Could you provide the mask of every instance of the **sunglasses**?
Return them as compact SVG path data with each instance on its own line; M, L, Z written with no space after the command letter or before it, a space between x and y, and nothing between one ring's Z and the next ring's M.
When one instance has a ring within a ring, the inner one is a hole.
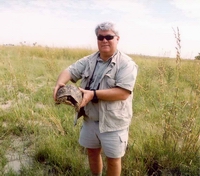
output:
M104 38L108 41L113 39L116 35L112 36L114 35L110 35L102 36L104 35L101 35L97 36L97 38L98 40L103 41L104 39Z

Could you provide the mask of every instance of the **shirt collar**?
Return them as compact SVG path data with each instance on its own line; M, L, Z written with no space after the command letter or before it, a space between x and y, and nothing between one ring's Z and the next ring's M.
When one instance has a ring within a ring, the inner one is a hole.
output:
M113 62L113 58L118 52L118 50L114 51L116 52L105 62L110 62L110 59L112 63ZM100 58L100 52L98 52L97 59L97 61L102 62L100 61L104 61ZM114 62L115 62L115 61L114 60Z

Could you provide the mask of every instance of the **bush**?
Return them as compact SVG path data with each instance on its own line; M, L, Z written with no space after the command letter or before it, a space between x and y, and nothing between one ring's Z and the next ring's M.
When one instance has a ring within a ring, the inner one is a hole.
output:
M198 56L195 56L196 61L197 60L200 60L200 52Z

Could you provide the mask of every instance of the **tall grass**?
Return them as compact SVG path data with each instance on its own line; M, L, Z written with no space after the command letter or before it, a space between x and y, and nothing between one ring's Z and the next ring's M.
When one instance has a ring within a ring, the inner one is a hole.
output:
M63 105L55 106L52 96L53 87L60 71L78 59L93 52L92 50L76 48L56 48L19 46L11 47L0 46L0 146L0 175L25 175L30 176L41 175L64 175L81 176L89 175L89 168L86 154L83 148L79 146L78 139L82 120L80 119L76 127L73 126L73 120L74 112L73 108ZM130 134L128 148L126 154L123 158L123 168L122 175L144 176L145 175L185 175L198 176L200 165L200 154L199 150L200 144L200 127L200 62L197 60L181 60L165 58L150 58L143 56L130 55L139 66L139 72L134 92L133 108L134 112L134 117L130 129ZM20 170L16 171L12 169L5 169L9 161L7 156L14 151L20 155L25 155L31 160L28 166L23 164ZM15 140L19 142L14 145Z
M135 160L132 163L136 162L137 164L130 172L130 163L131 159L127 160L128 166L127 165L128 174L139 175L144 175L145 173L138 170L138 164L144 167L149 175L160 175L158 174L168 175L172 174L179 175L199 175L200 158L199 157L199 141L200 127L199 122L200 112L199 108L200 102L200 96L199 92L200 88L200 67L199 62L191 61L181 61L180 56L180 35L178 30L177 38L177 56L176 60L163 59L153 60L148 60L145 65L140 65L139 80L138 78L135 93L135 98L134 102L135 106L136 119L131 127L132 138L137 137L132 144L130 152L135 156Z

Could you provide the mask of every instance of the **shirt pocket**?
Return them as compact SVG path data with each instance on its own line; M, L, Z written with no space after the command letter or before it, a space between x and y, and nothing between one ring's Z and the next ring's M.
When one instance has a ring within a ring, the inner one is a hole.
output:
M125 107L125 103L122 101L111 101L109 102L108 100L107 105L107 110L123 110Z
M106 74L105 76L106 88L111 88L116 87L116 80L114 79L114 75L110 74Z

